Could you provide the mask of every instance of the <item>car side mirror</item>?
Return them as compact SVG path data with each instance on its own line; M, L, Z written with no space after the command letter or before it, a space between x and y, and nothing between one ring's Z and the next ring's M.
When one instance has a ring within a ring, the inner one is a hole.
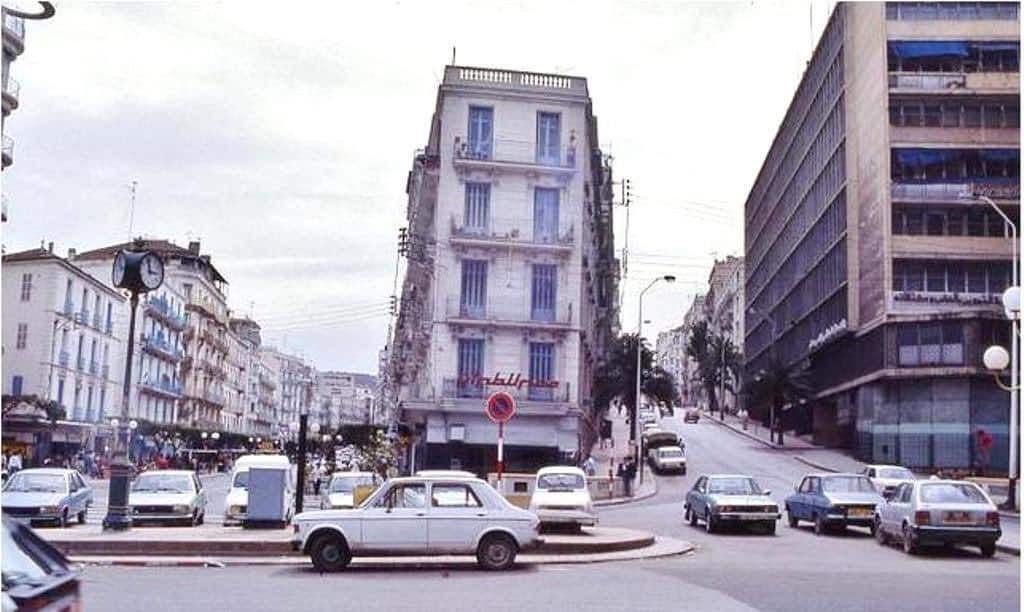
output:
M768 490L764 490L762 494L765 496L770 496L772 492L770 489L766 489Z

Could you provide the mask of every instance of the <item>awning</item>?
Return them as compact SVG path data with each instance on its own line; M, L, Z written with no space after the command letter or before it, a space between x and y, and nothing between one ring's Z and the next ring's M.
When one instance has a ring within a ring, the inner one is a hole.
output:
M969 53L968 44L962 41L889 41L889 50L892 55L903 59L929 57L967 57Z
M1019 51L1019 43L1013 42L985 42L983 43L972 43L970 47L983 51Z

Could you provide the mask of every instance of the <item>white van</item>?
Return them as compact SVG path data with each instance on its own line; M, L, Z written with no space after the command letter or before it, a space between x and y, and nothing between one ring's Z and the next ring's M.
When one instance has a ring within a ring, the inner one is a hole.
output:
M285 502L284 514L290 522L294 508L296 477L295 468L285 455L263 454L241 456L235 462L231 478L231 484L225 502L225 510L224 525L240 525L246 518L248 502L248 473L250 468L277 468L287 470Z

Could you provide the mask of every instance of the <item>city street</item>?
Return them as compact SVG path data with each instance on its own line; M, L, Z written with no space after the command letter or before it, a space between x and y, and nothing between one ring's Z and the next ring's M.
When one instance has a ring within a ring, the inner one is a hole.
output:
M333 607L340 602L353 602L366 609L421 609L438 601L450 609L538 609L579 608L619 610L627 600L633 609L657 609L668 604L724 610L858 610L889 607L897 597L903 610L965 609L1018 610L1019 558L999 552L994 559L982 559L975 550L937 551L910 558L896 547L881 548L865 531L854 529L845 534L816 537L807 525L796 531L780 524L776 536L731 532L711 535L683 523L681 505L686 489L703 472L749 472L781 502L801 475L811 470L794 459L790 451L774 451L705 419L695 425L682 425L678 417L662 424L683 434L690 466L687 475L658 477L659 494L647 501L601 509L602 525L634 528L695 542L697 552L681 557L619 563L523 567L506 574L490 574L472 570L403 569L399 570L356 569L339 575L321 576L307 566L246 566L219 568L162 568L88 567L84 583L87 603L100 609L144 604L151 610L179 610L178 585L190 584L189 604L195 607L215 606L225 610L279 610L294 604L295 593L301 592L312 609ZM834 451L814 451L824 463ZM1017 524L1004 518L1004 528L1017 529ZM496 602L493 593L506 594Z

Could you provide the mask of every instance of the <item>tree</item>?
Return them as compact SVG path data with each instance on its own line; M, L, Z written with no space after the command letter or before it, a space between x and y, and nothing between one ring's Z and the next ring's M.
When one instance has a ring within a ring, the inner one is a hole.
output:
M689 341L686 347L686 354L697 363L696 380L705 391L708 398L709 409L713 411L719 408L719 389L727 390L736 395L737 383L741 366L741 357L731 340L710 330L706 321L699 321L691 330Z
M778 444L783 445L782 428L777 425L781 420L783 410L786 404L796 404L810 399L814 393L808 370L798 365L788 366L777 360L772 359L765 369L760 370L745 384L743 392L750 406L761 411L767 402L770 411L769 424L771 431L778 430Z

